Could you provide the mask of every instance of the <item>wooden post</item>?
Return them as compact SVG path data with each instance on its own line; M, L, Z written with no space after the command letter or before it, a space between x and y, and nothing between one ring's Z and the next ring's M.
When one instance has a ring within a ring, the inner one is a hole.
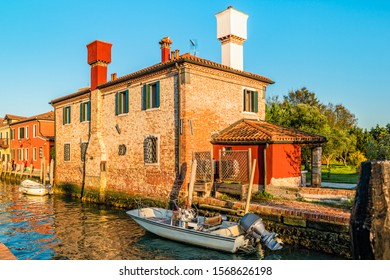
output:
M46 176L47 172L46 168L47 169L46 163L46 159L47 158L43 157L43 179L42 183L45 184L46 184Z
M245 209L245 214L248 213L250 204L251 197L252 193L252 189L253 185L255 171L256 165L256 159L253 159L253 162L251 171L249 187L248 191L246 204Z
M31 179L32 175L33 169L33 164L30 164L29 176Z
M50 166L50 185L53 186L54 182L54 159L51 159Z
M44 162L42 158L40 166L40 182L43 182L44 178L43 180L44 176Z
M193 194L195 181L196 175L197 164L197 160L195 158L192 163L192 167L191 170L189 186L188 195L188 206L191 207L192 203Z

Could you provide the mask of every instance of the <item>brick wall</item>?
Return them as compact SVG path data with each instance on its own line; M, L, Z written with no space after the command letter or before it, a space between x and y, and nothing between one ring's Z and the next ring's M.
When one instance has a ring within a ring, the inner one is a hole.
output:
M173 197L180 191L186 193L193 152L213 149L210 143L211 135L242 118L255 118L264 119L265 105L263 90L265 83L235 74L183 62L180 77L178 77L176 68L166 69L150 73L96 90L91 93L91 122L79 123L79 103L89 99L89 94L66 100L56 105L56 145L57 151L56 184L69 183L82 184L83 165L80 153L80 143L88 141L89 125L92 129L87 151L85 182L85 189L94 189L100 192L107 190L130 194L139 194L154 197ZM142 85L156 81L160 81L160 107L156 109L141 110ZM149 134L159 138L159 164L144 164L144 140ZM259 92L259 113L243 113L243 88L248 88ZM115 92L129 90L129 113L115 116ZM177 109L180 109L183 126L180 138L180 174L178 174L178 141L176 132L178 127ZM62 107L70 105L72 124L62 125ZM71 161L64 162L64 147L66 143L71 144ZM126 148L126 154L120 156L118 152L120 144ZM102 162L105 166L105 171L102 171ZM179 97L182 105L178 108Z

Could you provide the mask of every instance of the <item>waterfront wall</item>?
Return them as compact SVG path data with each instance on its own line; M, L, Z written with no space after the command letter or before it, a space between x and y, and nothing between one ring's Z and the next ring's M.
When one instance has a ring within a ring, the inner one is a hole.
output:
M351 233L353 259L382 259L390 260L390 161L368 161L361 164L361 168L360 177L357 189L355 201L352 211L351 218Z

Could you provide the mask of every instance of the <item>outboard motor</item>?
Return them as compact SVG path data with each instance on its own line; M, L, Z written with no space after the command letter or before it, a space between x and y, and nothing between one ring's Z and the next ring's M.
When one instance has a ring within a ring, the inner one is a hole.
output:
M274 238L276 237L276 233L270 232L266 230L263 223L261 218L256 215L252 213L246 213L240 221L240 225L244 230L245 232L253 237L261 240L269 249L273 250L277 250L282 249L282 244L275 240Z

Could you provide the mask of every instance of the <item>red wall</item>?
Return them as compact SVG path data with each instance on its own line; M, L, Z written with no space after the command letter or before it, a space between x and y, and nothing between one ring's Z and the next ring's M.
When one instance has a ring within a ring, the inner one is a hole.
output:
M271 178L285 178L296 177L300 176L301 162L301 150L299 145L295 144L270 144L267 149L267 184L271 183L270 182Z

